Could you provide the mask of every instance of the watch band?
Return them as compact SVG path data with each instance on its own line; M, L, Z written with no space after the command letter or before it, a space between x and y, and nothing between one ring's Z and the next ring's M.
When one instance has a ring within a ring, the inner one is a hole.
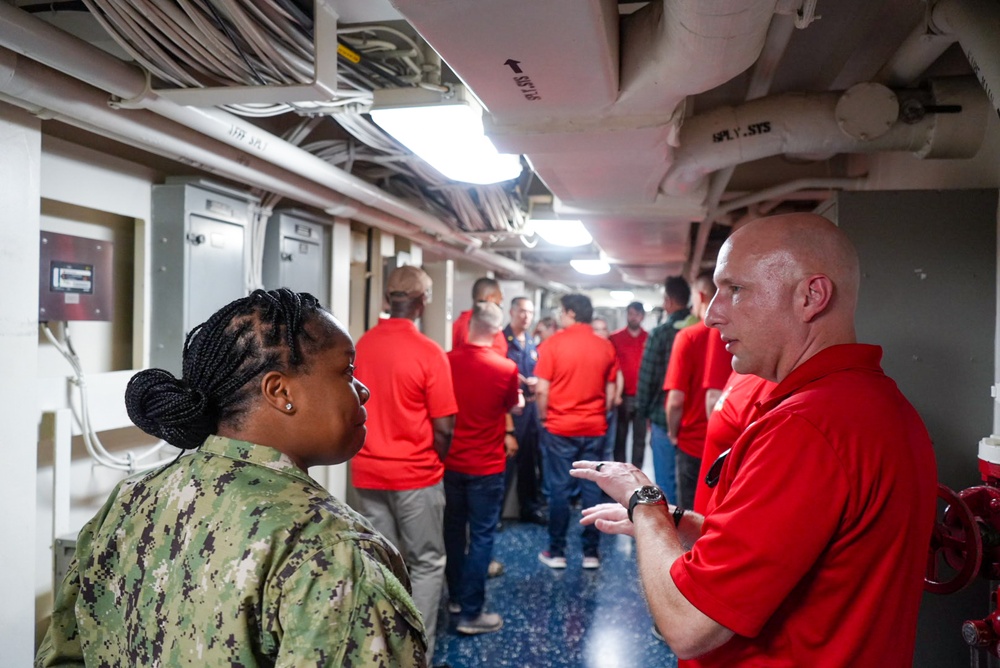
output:
M673 520L674 520L675 528L679 528L679 525L683 517L686 512L687 511L678 505L675 508L672 514Z
M648 485L637 488L633 493L630 498L627 509L627 514L629 521L633 521L633 514L636 505L661 505L666 507L667 503L666 499L661 490L653 486ZM645 499L641 497L644 490L651 490L657 494L659 498L653 499Z

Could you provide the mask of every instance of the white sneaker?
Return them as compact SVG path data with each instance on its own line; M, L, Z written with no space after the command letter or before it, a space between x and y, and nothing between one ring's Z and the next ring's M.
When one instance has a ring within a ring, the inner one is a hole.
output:
M554 556L547 550L539 553L538 556L539 561L550 568L555 569L565 569L567 565L566 558L563 556Z
M460 633L467 635L472 635L499 631L503 625L503 619L499 614L482 612L476 619L471 619L459 620L456 626L456 630Z
M450 614L459 614L461 611L461 605L456 602L448 602L448 610Z
M596 556L584 556L581 568L591 570L600 568L600 558Z

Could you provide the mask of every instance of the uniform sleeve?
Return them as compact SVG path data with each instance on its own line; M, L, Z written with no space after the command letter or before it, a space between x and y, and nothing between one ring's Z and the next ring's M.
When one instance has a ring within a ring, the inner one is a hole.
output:
M423 668L426 664L426 641L420 616L404 586L387 567L353 541L347 540L317 551L302 563L280 586L279 608L280 638L276 666L283 668L345 668L374 666Z
M80 632L76 615L76 609L81 587L78 560L89 554L95 533L99 530L119 493L122 482L112 492L100 512L81 529L78 535L75 553L63 582L59 584L54 598L52 618L48 629L37 651L34 662L35 668L46 668L50 666L85 666Z
M450 364L445 353L435 346L429 358L426 379L425 394L428 412L430 418L439 418L454 415L458 410L454 392L453 379Z
M719 504L705 520L702 534L691 550L675 561L670 574L683 596L704 614L743 637L755 637L798 583L807 576L834 535L848 501L848 478L830 443L812 425L792 414L762 419L743 452L733 451L734 461L727 462L724 477L736 466L734 481Z
M689 392L693 370L693 360L689 350L693 338L690 334L691 330L683 330L677 334L673 344L662 389L667 392L673 389Z
M70 565L66 576L55 597L54 608L50 625L37 651L34 662L35 668L46 668L50 666L77 666L81 668L85 666L80 636L75 613L75 607L80 589L78 564L74 557Z

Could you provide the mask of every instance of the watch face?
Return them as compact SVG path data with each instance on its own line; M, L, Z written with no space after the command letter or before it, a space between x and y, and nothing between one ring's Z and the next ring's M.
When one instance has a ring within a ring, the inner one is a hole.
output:
M662 492L658 487L646 485L640 488L637 492L637 501L641 503L653 503L665 499Z

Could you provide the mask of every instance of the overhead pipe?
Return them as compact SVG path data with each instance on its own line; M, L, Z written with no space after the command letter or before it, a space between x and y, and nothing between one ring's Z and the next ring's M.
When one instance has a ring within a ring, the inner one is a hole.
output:
M260 128L234 115L216 108L198 108L179 105L151 91L146 74L140 69L115 57L4 2L0 2L0 44L30 58L109 93L119 99L116 103L121 108L147 109L207 136L261 158L266 161L330 188L365 206L373 208L412 224L419 229L465 248L479 248L481 241L452 228L428 213L415 208L403 201Z
M513 260L478 249L466 252L382 211L355 201L330 188L283 169L256 156L204 137L200 133L146 110L115 110L108 107L105 93L78 80L0 47L0 93L8 100L29 111L193 166L228 179L266 190L339 215L345 215L388 232L409 238L448 257L465 259L499 271L519 276L540 284L547 284L546 280L529 271Z
M780 184L728 201L720 206L712 213L716 217L722 217L738 209L764 201L770 200L801 191L816 190L863 190L868 182L866 177L829 177L827 178L806 178L793 180Z
M789 93L751 101L739 107L724 107L690 119L683 128L681 145L675 153L675 160L664 181L663 189L668 194L683 194L699 183L704 176L719 169L774 155L793 153L863 153L887 151L910 151L921 157L970 157L978 151L985 129L986 101L975 82L967 77L931 81L931 97L935 105L961 108L959 113L931 113L902 122L899 110L914 107L919 113L921 92L916 90L894 91L868 83L859 95L867 99L860 117L854 117L855 111L838 111L838 105L858 87L846 91L808 94ZM873 115L878 125L878 130L852 135L842 128L851 122L872 123ZM884 111L869 111L880 104ZM918 102L915 106L908 103L911 98Z
M916 81L944 52L957 38L953 35L945 35L937 34L930 30L925 22L921 22L905 40L875 76L872 80L892 87L908 85Z
M987 94L996 112L1000 117L1000 37L1000 4L992 0L939 0L933 3L930 12L930 26L940 34L956 36L976 76Z

